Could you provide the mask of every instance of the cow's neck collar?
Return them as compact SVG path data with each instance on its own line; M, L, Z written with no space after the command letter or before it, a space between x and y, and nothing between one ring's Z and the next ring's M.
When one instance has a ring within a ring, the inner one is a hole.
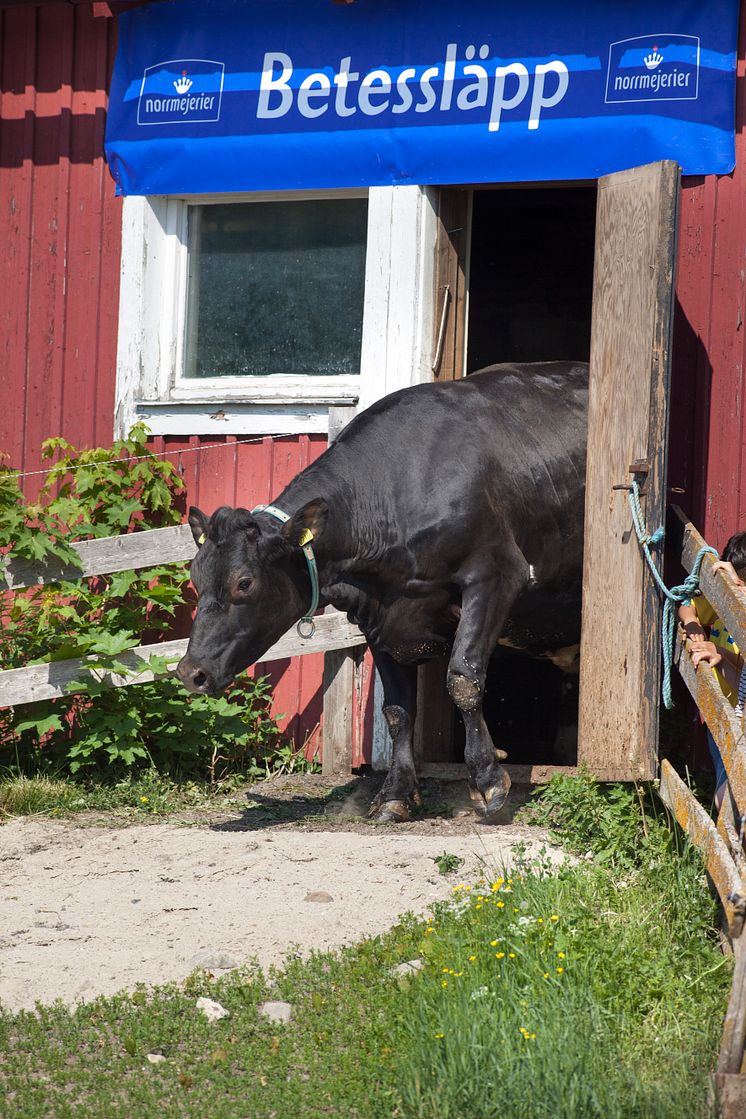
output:
M309 529L303 529L299 543L305 557L311 584L312 599L309 609L296 625L299 636L306 638L312 637L315 631L313 616L318 607L320 595L317 564L312 546L313 536ZM276 506L271 504L257 506L252 510L252 514L264 512L274 517L284 524L290 520L290 516Z

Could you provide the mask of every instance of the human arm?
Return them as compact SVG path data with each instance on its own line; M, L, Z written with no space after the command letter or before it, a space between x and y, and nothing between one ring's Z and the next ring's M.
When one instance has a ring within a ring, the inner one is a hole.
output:
M687 640L698 639L704 641L706 637L705 631L699 620L695 607L690 603L679 605L678 612L678 616Z

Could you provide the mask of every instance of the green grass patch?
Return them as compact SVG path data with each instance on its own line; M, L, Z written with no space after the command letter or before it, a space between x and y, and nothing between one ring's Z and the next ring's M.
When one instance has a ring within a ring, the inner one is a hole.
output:
M715 913L695 851L680 851L664 820L643 819L639 801L627 824L637 837L634 860L624 842L625 866L595 859L552 869L545 863L526 864L519 851L512 872L495 870L478 883L455 883L451 899L424 921L407 918L390 933L341 952L289 959L284 970L266 977L257 971L235 972L217 981L198 974L185 984L108 998L71 1010L59 1006L0 1018L0 1110L19 1119L122 1119L157 1116L161 1119L291 1119L587 1119L704 1119L708 1077L715 1060L730 981L731 963L720 953L712 930ZM257 1008L268 997L290 1001L295 1011L288 1025L267 1022ZM628 812L582 778L573 795L598 798L604 818ZM231 1016L210 1025L195 1005L202 993L222 1003ZM397 975L395 965L417 958L425 965L417 974ZM167 1060L150 1065L147 1053L161 1053Z

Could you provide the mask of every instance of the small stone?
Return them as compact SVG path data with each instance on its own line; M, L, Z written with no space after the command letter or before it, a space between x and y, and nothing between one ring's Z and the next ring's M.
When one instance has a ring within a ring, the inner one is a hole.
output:
M397 976L404 977L417 973L424 968L424 960L419 958L404 962L396 966L392 970L392 974Z
M148 1053L146 1056L147 1061L151 1064L156 1065L164 1062L168 1059L162 1054L158 1053Z
M304 901L308 902L323 903L328 903L334 900L331 895L324 891L311 891L305 896Z
M194 954L191 958L189 962L190 967L194 969L198 968L206 970L228 970L238 967L237 961L227 953L220 951L203 950Z
M283 1001L277 1000L261 1003L258 1008L259 1013L273 1022L290 1022L293 1010L292 1005Z
M196 1002L197 1009L202 1011L208 1019L208 1021L213 1022L229 1016L229 1011L225 1009L222 1005L206 997L199 997Z

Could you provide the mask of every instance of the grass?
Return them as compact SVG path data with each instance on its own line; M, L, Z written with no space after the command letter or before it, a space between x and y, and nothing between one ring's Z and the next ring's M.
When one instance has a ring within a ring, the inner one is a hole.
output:
M144 770L118 780L83 781L43 775L30 776L8 773L0 778L0 822L7 817L44 814L53 817L68 816L84 812L97 811L144 817L168 815L185 809L214 806L249 783L247 778L234 778L213 784L191 781L177 782L152 770Z
M494 870L487 880L454 885L451 900L422 921L409 917L390 933L337 953L289 958L284 970L266 977L256 970L238 971L216 981L200 972L184 984L106 998L73 1010L59 1006L0 1017L0 1114L20 1119L173 1119L292 1119L601 1119L704 1119L708 1076L715 1059L730 981L731 963L720 953L712 929L715 914L695 851L682 849L664 821L644 816L636 793L632 805L582 778L546 795L556 818L558 797L569 821L575 803L580 821L575 834L566 826L568 842L583 846L591 826L617 838L619 858L602 846L591 858L553 870L541 862L528 865L519 850L513 872ZM295 1010L288 1026L267 1022L258 1011L266 997L286 999ZM230 1017L209 1025L194 1003L204 993L229 1009ZM400 977L394 966L416 958L425 962L421 972ZM167 1060L151 1066L147 1053L161 1053Z

